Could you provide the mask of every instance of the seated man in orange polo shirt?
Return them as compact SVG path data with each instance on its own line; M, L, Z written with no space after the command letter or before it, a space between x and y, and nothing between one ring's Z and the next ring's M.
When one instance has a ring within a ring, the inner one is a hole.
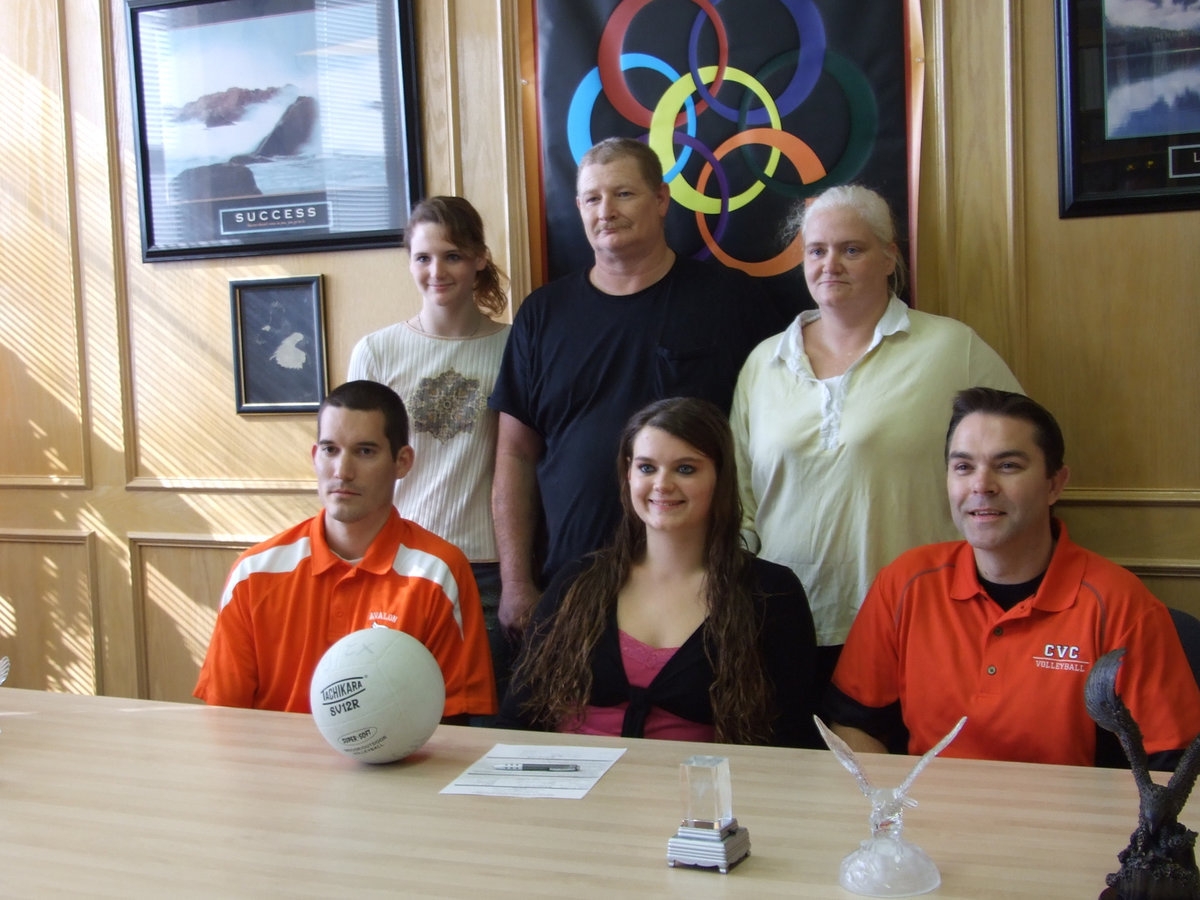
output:
M904 553L878 574L849 633L827 700L833 729L855 749L923 754L966 715L967 724L942 755L1076 765L1123 764L1124 758L1112 735L1097 728L1084 707L1083 686L1091 665L1109 649L1128 648L1115 686L1141 728L1153 764L1168 769L1200 730L1200 694L1168 611L1132 573L1072 543L1064 524L1050 514L1068 479L1062 433L1050 412L1023 395L974 387L957 394L946 442L947 480L952 516L966 540L922 546Z
M401 398L387 386L368 381L351 381L331 391L318 410L318 436L312 452L323 512L246 551L234 564L223 593L216 625L194 695L210 704L310 713L309 686L316 665L331 644L350 632L369 627L392 627L418 638L438 660L446 684L444 719L496 712L494 679L478 590L467 559L459 549L415 523L400 517L393 505L394 484L413 466L413 450L408 444L408 417Z

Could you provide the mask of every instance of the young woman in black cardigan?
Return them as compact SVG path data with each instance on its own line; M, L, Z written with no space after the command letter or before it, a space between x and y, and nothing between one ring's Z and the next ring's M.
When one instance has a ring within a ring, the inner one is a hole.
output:
M521 657L497 722L498 726L639 737L794 746L820 746L813 724L815 639L813 621L802 586L790 569L755 558L744 548L731 432L725 416L712 404L692 398L670 398L647 406L631 417L622 436L617 462L623 513L613 544L559 571L536 608Z

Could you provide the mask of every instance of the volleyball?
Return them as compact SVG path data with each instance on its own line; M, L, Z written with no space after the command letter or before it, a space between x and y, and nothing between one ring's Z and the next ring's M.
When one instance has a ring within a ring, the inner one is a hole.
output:
M315 669L310 688L310 703L314 719L325 740L337 751L366 763L386 763L404 758L421 747L433 733L441 718L445 700L445 683L437 660L419 640L399 630L373 626L342 637L327 650Z

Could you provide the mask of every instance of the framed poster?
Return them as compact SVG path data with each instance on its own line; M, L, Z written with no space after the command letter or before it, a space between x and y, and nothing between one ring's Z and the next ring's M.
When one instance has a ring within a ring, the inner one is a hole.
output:
M1061 218L1200 208L1200 5L1192 0L1056 0L1059 137L1059 212Z
M389 246L400 246L409 208L422 190L410 0L126 0L143 261Z
M322 276L316 276L230 282L236 410L239 414L316 412L328 389Z

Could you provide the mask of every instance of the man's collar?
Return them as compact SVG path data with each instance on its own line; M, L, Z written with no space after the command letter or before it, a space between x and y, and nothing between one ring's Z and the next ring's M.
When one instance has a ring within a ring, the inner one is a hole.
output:
M393 506L385 523L372 540L358 567L375 574L380 574L386 571L392 566L394 553L390 553L391 539L402 520ZM322 573L335 565L347 566L352 565L336 554L330 547L326 539L324 527L326 511L322 510L312 521L310 528L310 538L312 549L312 566L314 575Z
M1082 578L1081 564L1075 546L1068 538L1066 525L1061 520L1052 519L1051 525L1055 543L1039 589L1032 599L1030 608L1048 612L1057 612L1074 605L1078 585ZM960 544L955 560L955 572L950 589L952 600L970 600L986 593L981 585L976 566L974 550L965 539Z

